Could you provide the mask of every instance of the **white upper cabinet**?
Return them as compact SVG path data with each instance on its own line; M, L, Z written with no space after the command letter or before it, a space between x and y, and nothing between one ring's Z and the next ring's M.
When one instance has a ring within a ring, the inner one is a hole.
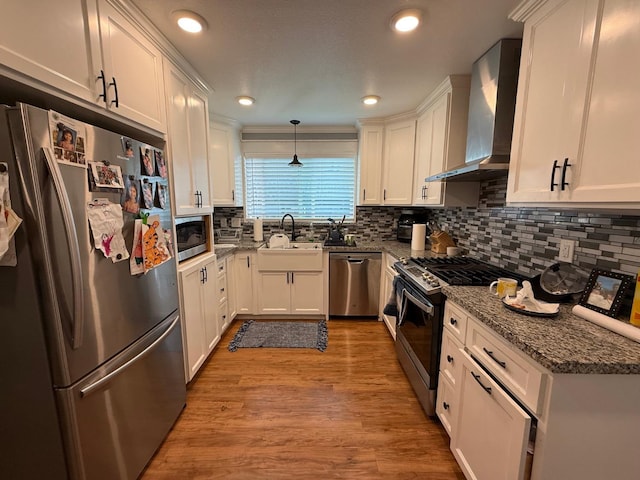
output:
M35 8L32 2L5 2L0 27L0 64L12 76L53 94L84 102L93 107L104 108L129 121L133 121L162 133L166 132L166 122L161 52L139 30L126 14L105 0L61 0L54 2L40 2Z
M36 9L31 1L13 1L3 2L0 20L0 65L4 65L53 89L93 103L97 101L100 54L95 5L90 5L85 9L84 0L61 0L54 2L39 2Z
M204 214L212 212L213 208L211 203L208 152L208 132L209 128L207 96L179 69L167 60L165 67L165 74L167 89L167 105L169 125L168 134L168 151L170 152L173 177L174 201L177 215Z
M166 120L163 75L163 67L162 54L147 38L142 35L123 13L117 10L105 0L98 0L100 27L100 34L103 64L102 71L104 72L106 87L106 97L105 104L107 108L122 116L133 120L162 132L166 132ZM102 89L101 84L98 89L100 94ZM97 71L96 76L101 74Z
M640 97L637 92L640 81L640 62L634 61L640 51L640 29L632 27L640 22L640 2L628 0L553 0L546 2L525 2L514 11L511 18L525 22L523 45L507 196L507 203L550 205L569 204L575 207L640 208L640 171L636 156L636 138L640 128Z
M451 182L437 181L425 182L426 178L465 164L465 159L470 77L466 75L454 75L446 78L441 84L418 108L419 117L417 121L413 193L413 204L438 207L447 206L477 206L479 194L479 182Z
M404 118L391 121L385 125L382 188L382 205L410 205L412 200L412 191L416 126L415 118Z
M359 173L360 184L358 200L358 205L379 205L383 202L381 201L382 169L382 161L384 134L384 124L380 122L373 123L363 123L359 133Z
M235 178L235 163L240 160L239 134L235 126L213 121L210 126L210 160L213 173L212 184L213 204L216 206L236 206Z

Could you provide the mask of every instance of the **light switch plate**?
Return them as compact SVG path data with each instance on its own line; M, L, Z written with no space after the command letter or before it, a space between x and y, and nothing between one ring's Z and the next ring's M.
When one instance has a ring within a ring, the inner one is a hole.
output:
M222 228L227 228L228 226L227 219L223 217L221 218L220 219L220 223Z

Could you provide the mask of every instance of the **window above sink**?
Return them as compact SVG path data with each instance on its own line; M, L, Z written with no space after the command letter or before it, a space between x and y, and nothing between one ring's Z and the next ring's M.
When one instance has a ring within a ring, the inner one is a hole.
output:
M324 221L328 218L340 218L344 215L349 222L355 220L356 156L345 156L338 158L311 158L301 157L302 167L289 167L290 158L261 158L256 155L245 159L245 214L247 218L261 218L267 220L280 220L285 213L290 213L298 220Z

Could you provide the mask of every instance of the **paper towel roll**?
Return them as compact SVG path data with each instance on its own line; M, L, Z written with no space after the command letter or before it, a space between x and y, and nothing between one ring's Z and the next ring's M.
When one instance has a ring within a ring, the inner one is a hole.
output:
M637 342L640 342L640 328L634 326L630 324L604 315L579 305L573 307L572 312L576 315L600 326Z
M263 233L263 220L260 218L256 218L254 221L254 232L253 237L255 242L260 242L264 240Z
M415 223L417 224L413 224L412 232L411 245L411 250L421 251L425 249L426 224L421 224Z

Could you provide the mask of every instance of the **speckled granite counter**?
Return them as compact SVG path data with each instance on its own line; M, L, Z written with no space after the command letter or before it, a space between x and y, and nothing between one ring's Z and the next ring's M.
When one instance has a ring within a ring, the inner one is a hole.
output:
M397 258L402 257L409 257L411 252L410 248L410 244L397 241L381 241L379 242L360 242L355 246L347 246L343 247L333 246L326 246L322 249L329 252L361 252L365 251L369 252L374 251L388 252ZM267 242L242 241L230 247L223 247L215 246L215 252L218 256L218 258L222 258L237 251L246 250L256 250Z
M606 374L640 374L640 344L596 325L572 314L570 304L561 304L559 316L544 318L522 315L506 309L497 297L489 295L486 287L443 287L443 291L447 298L458 304L476 318L540 364L555 373Z

